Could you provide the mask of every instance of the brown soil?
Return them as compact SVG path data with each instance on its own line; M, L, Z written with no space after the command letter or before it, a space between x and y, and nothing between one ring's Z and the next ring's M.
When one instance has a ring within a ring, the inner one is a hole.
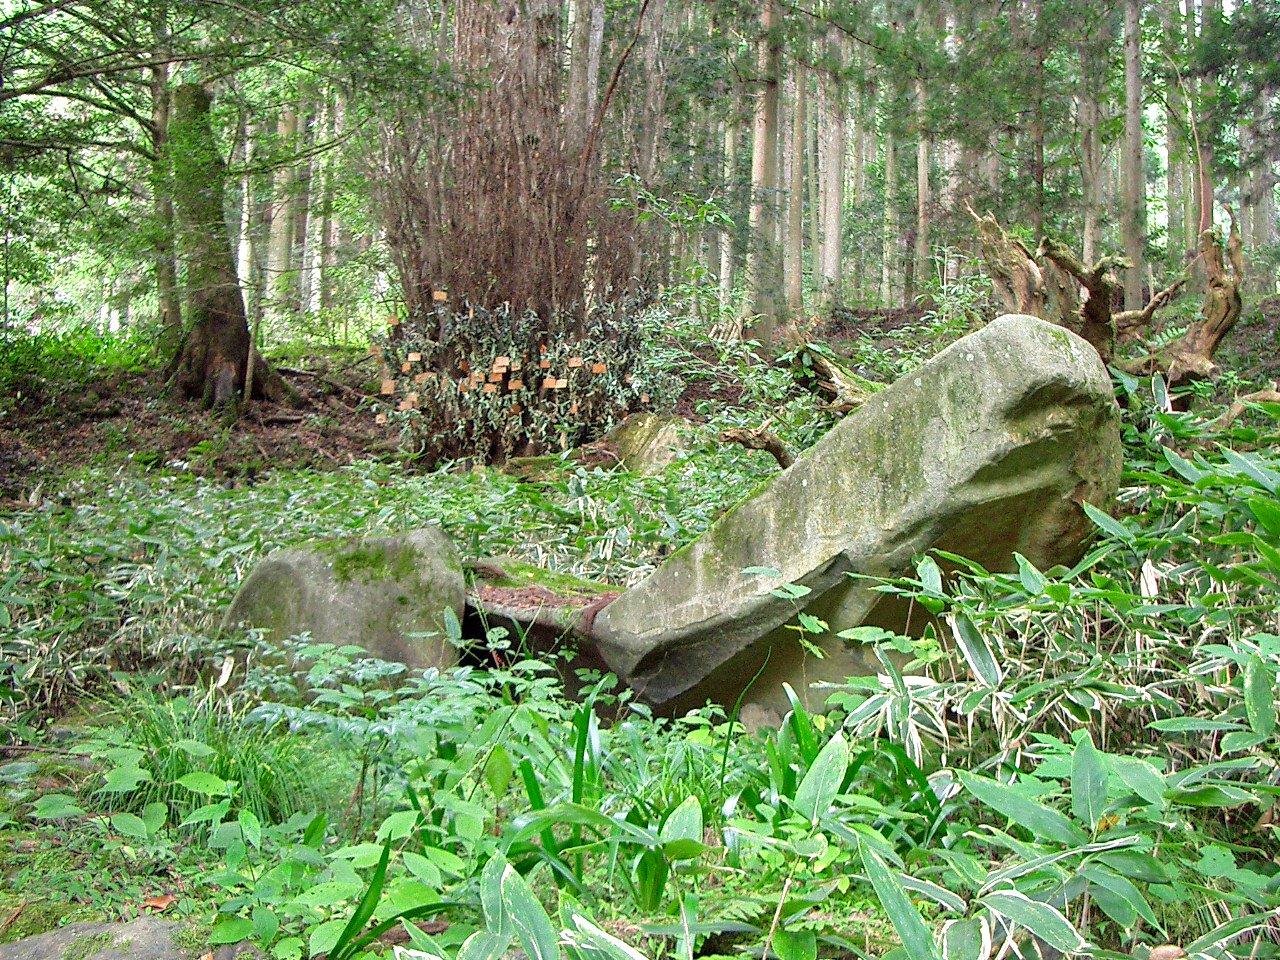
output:
M539 586L530 586L514 588L503 587L480 583L475 590L481 602L514 610L531 610L550 607L565 608L569 607L578 608L594 603L602 606L608 601L616 598L619 593L608 593L589 595L559 594L547 588Z
M368 363L344 368L281 371L303 399L300 407L257 403L229 423L223 413L203 411L197 405L178 400L164 390L159 372L135 373L115 372L87 382L70 384L32 379L0 409L0 506L27 500L46 477L77 467L129 459L152 467L183 461L197 474L235 481L250 481L266 469L308 466L329 469L371 455L395 450L395 438L358 407L365 395Z

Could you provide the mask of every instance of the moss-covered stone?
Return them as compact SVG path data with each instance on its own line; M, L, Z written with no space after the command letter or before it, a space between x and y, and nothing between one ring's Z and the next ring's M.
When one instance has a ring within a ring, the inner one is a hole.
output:
M356 644L382 659L402 662L416 668L453 666L459 655L447 638L446 610L461 619L466 596L461 557L445 533L433 527L394 536L330 540L274 553L259 564L242 585L225 619L227 629L256 628L276 641L307 632L316 643Z
M863 651L831 636L820 638L824 658L807 656L788 626L801 608L827 621L833 633L864 623L916 633L924 622L847 574L889 575L905 571L922 551L938 547L969 556L990 569L1007 568L1016 551L1043 567L1075 560L1092 528L1079 504L1110 505L1120 477L1121 457L1118 417L1109 376L1092 347L1066 330L1031 317L1008 315L954 344L920 369L872 397L761 489L721 517L703 536L671 557L647 579L603 609L595 619L592 635L608 664L652 703L676 710L708 700L732 704L754 678L750 700L784 708L783 681L803 693L814 680L837 680L875 668ZM778 588L790 583L808 588L803 598L792 598Z

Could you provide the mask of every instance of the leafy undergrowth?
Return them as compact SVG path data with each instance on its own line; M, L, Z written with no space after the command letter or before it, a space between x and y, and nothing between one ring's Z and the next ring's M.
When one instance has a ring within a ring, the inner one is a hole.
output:
M418 673L300 638L194 680L213 651L210 623L246 567L271 547L313 537L442 523L470 556L514 553L551 569L622 583L642 574L773 469L762 455L718 447L713 416L691 456L649 479L559 459L535 482L487 470L410 475L393 465L361 463L335 473L280 472L255 485L230 490L184 472L95 469L73 477L42 505L4 517L4 679L18 748L0 770L0 919L26 903L2 939L62 920L158 911L194 922L203 945L250 940L275 957L495 958L509 954L576 960L758 956L787 960L892 955L910 960L988 960L1043 952L1119 958L1168 942L1198 958L1267 958L1280 895L1273 810L1280 787L1276 687L1280 664L1280 460L1274 452L1280 409L1258 405L1230 425L1171 411L1160 382L1125 380L1128 474L1116 519L1094 510L1100 541L1075 568L989 573L956 556L922 557L913 575L877 583L927 609L945 629L912 639L859 628L847 639L874 647L882 672L830 690L831 711L813 716L798 705L776 726L750 733L720 708L655 719L610 677L583 675L570 698L554 664L515 658L509 668ZM775 371L758 370L757 405L796 447L823 427L811 403L784 390ZM97 699L51 732L36 721L88 687Z

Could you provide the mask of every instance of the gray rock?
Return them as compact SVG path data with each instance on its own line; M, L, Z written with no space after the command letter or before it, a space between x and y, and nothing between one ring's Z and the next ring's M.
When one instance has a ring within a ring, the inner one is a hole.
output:
M682 429L688 425L682 418L647 412L632 415L610 433L606 439L613 444L623 466L634 473L649 475L660 473L678 458L688 453L688 446L682 435Z
M183 930L178 923L157 917L146 916L122 923L77 923L0 947L0 960L189 960L212 953L215 960L229 960L242 956L262 956L257 950L249 945L223 946L214 951L181 946Z
M225 618L226 629L261 628L277 641L309 630L314 643L358 644L380 659L405 663L414 668L456 666L458 656L445 631L445 610L452 610L461 620L465 601L465 585L461 561L455 546L439 528L429 527L398 535L324 541L274 552L255 567L240 588Z
M869 649L834 637L836 632L862 624L918 633L923 615L847 574L894 575L909 569L917 554L936 547L967 556L991 569L1010 568L1015 550L1042 567L1077 560L1093 527L1079 506L1084 500L1105 508L1113 498L1123 466L1118 417L1109 375L1091 346L1061 327L1027 316L1005 316L957 342L915 372L875 395L757 493L722 516L707 532L597 614L592 635L607 664L651 703L675 711L710 701L731 705L749 684L748 700L765 709L785 710L784 680L813 703L823 698L808 691L809 684L878 672ZM815 638L826 656L807 655L788 626L800 608L828 622L831 633ZM783 584L801 584L811 591L801 600L784 599L771 592ZM747 567L778 572L745 574Z

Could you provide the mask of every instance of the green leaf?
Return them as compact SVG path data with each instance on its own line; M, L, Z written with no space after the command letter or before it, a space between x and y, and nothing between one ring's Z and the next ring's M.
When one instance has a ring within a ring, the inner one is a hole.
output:
M800 814L814 823L829 811L837 795L850 761L850 749L842 733L838 732L821 750L797 789L794 807Z
M989 909L1012 923L1022 927L1050 946L1064 953L1073 953L1085 947L1085 940L1060 911L1048 904L1034 900L1017 891L998 891L984 896L981 901Z
M301 906L321 908L330 908L344 904L361 891L360 882L349 880L327 881L316 884L304 890L293 899L292 903Z
M816 960L817 956L816 933L811 930L798 931L794 932L780 929L775 932L772 943L772 950L780 960Z
M938 960L932 936L921 915L896 877L882 858L867 845L860 845L861 855L865 870L885 911L898 934L908 960Z
M229 783L211 773L203 771L193 771L178 779L175 783L193 792L209 796L226 796L229 792Z
M1058 812L1024 796L1012 788L989 779L961 772L958 776L966 789L982 802L1015 823L1027 829L1039 839L1052 841L1070 846L1079 846L1088 842L1086 835L1067 818Z
M141 816L149 835L157 834L164 826L168 817L168 809L165 803L157 801L147 804L144 808Z
M1277 719L1274 698L1274 673L1258 655L1251 655L1245 669L1244 684L1245 706L1250 726L1258 734L1265 737L1269 736L1275 731Z
M997 688L1003 679L1003 672L991 648L967 615L962 612L955 612L949 618L953 635L967 664L979 681L988 687Z
M673 855L672 846L679 844L682 852L692 849L689 845L690 840L701 849L703 836L703 816L700 803L696 797L691 795L670 812L660 828L659 835L664 845L664 850L670 858L682 859Z
M270 910L260 905L253 908L252 915L253 936L262 944L269 944L275 939L280 927L279 918Z
M560 956L557 934L546 912L524 879L516 870L499 855L495 855L482 872L481 883L482 905L489 929L504 933L513 931L530 960L557 960Z
M141 784L152 780L151 774L140 766L126 765L113 768L106 775L102 791L112 793L127 793L138 789Z
M175 741L174 745L185 752L190 756L197 759L202 759L214 756L216 752L213 748L202 742L196 740L186 739Z
M377 832L376 837L379 842L385 842L389 840L399 840L409 836L414 831L419 819L419 813L415 810L405 810L393 813L384 819Z
M128 813L118 813L111 817L112 826L118 833L140 841L146 841L149 834L146 823L138 816Z
M1096 830L1107 801L1107 772L1104 758L1096 749L1090 736L1087 732L1077 745L1073 754L1071 781L1071 793L1072 811L1077 820L1087 823L1092 830Z
M581 914L574 913L571 918L574 942L601 956L606 960L646 960L645 956L635 949L621 940L605 932Z
M1122 523L1114 519L1108 514L1088 503L1084 502L1082 506L1085 513L1098 527L1111 536L1127 544L1132 544L1136 536Z
M323 954L328 954L338 942L344 929L345 921L341 919L334 919L321 924L311 930L308 942L309 955L313 957Z
M410 851L406 851L401 854L401 860L408 871L414 876L428 885L434 887L438 887L442 879L441 871L432 862L422 855Z
M39 819L60 819L84 815L84 810L77 806L73 798L67 795L58 793L52 793L41 796L35 801L32 812L33 817Z
M253 935L254 927L252 921L241 917L227 917L220 920L210 931L208 939L210 944L232 944L240 942Z
M942 960L987 960L991 951L991 939L990 926L985 917L974 917L950 921L942 928L941 939Z
M1166 784L1164 778L1152 764L1145 760L1135 757L1115 756L1111 758L1113 769L1125 785L1141 798L1149 803L1164 807L1164 795Z
M1258 496L1247 500L1247 505L1260 525L1273 537L1280 537L1280 503L1273 499L1265 499Z
M262 828L259 818L251 811L247 809L241 809L238 815L238 820L245 842L255 848L261 848Z
M497 744L493 749L485 765L484 772L485 780L496 799L501 800L507 791L515 772L515 768L508 750L501 744Z
M1174 717L1154 721L1148 724L1149 728L1163 732L1213 732L1238 730L1242 729L1240 724L1224 721L1191 717Z

